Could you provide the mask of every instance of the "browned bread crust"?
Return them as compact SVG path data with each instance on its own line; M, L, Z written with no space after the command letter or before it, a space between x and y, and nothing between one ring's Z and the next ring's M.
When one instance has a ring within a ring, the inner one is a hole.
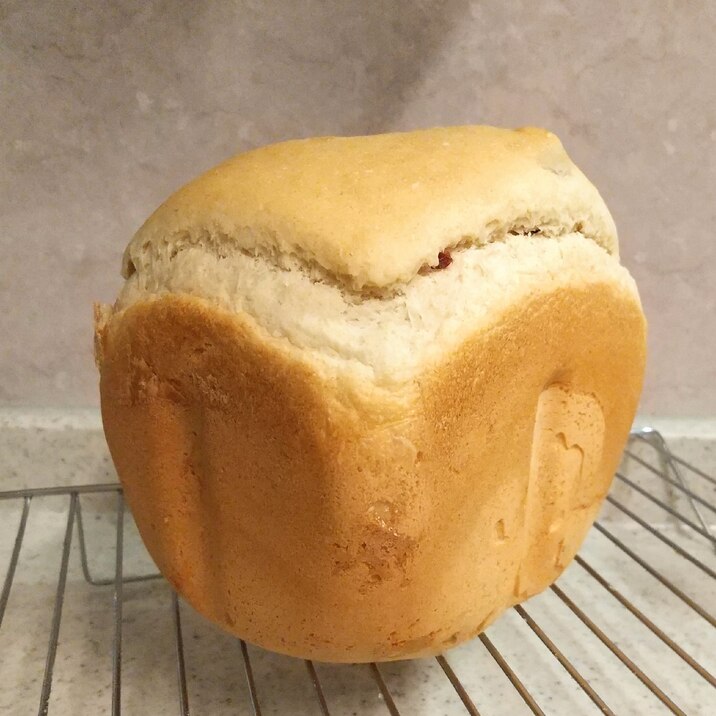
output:
M268 342L244 317L220 310L204 300L175 295L139 302L98 325L103 420L110 449L142 536L162 572L199 612L233 633L261 646L294 655L332 661L363 661L403 658L436 653L481 631L506 608L543 589L557 577L576 553L606 494L637 405L644 363L644 319L636 297L604 279L577 287L565 285L514 305L414 378L413 390L394 396L366 389L346 402L331 379L276 342Z

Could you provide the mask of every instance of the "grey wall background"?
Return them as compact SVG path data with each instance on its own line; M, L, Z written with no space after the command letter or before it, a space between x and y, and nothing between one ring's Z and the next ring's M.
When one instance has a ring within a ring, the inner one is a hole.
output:
M177 186L231 153L278 139L329 133L366 133L440 124L544 125L559 134L575 160L600 188L620 227L623 259L638 280L651 327L649 372L641 413L691 417L716 415L716 179L716 42L716 4L707 0L634 2L522 1L323 2L316 0L273 2L29 2L0 0L0 405L76 406L97 404L96 377L91 355L91 301L111 301L120 285L119 267L122 248L147 214Z

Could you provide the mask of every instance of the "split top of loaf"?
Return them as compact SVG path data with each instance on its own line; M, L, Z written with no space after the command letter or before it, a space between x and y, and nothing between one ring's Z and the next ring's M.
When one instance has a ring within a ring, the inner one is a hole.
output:
M543 130L467 126L359 137L331 137L283 142L238 155L192 181L169 198L139 230L125 251L123 273L127 281L115 310L168 293L188 294L249 318L271 340L282 342L325 365L353 370L379 384L408 381L425 363L470 333L487 326L503 309L538 292L568 284L607 281L636 296L636 290L627 271L619 265L615 225L598 191L574 165L555 136Z

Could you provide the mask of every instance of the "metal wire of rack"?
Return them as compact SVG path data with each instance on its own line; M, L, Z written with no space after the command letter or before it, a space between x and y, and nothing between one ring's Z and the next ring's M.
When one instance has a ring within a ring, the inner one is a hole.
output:
M67 514L49 632L44 669L38 697L38 712L41 716L49 713L73 537L77 533L81 571L87 585L112 591L113 635L111 646L111 715L118 716L122 713L123 608L125 587L131 583L162 579L158 573L126 574L124 569L125 509L121 487L115 483L83 486L28 489L0 492L0 501L14 501L22 507L0 598L0 629L12 594L13 582L21 556L31 506L37 501L50 496L67 497ZM620 487L607 497L608 504L634 526L647 532L675 555L711 580L716 580L716 571L698 556L630 504L632 494L639 495L645 503L665 514L678 526L716 551L716 539L712 525L716 507L709 497L716 487L716 478L672 453L660 433L647 428L632 433L625 455L666 488L667 500L619 471L614 484ZM101 492L116 495L116 521L114 575L104 579L92 575L88 557L89 548L82 510L82 498ZM564 589L559 582L549 590L648 691L669 713L686 714L669 692L669 684L660 683L627 654L628 649L599 625L587 605L580 605ZM716 677L661 626L615 586L581 553L574 561L594 583L594 590L604 590L712 689L714 700L704 713L716 713ZM545 658L554 658L567 681L571 679L601 714L615 714L608 693L600 692L574 658L570 658L527 603L515 606L514 611L541 643ZM646 572L695 615L710 640L716 637L716 617L691 594L619 536L607 520L599 519L594 528L638 568ZM176 671L176 711L183 716L192 713L188 685L182 602L172 590L170 600ZM532 714L549 714L487 632L478 637L482 645ZM448 653L434 658L467 714L486 713L452 667ZM249 649L243 640L238 640L237 655L243 667L249 703L254 716L261 716L262 708ZM351 668L366 669L382 700L385 711L393 716L403 713L384 675L384 666L373 663ZM312 685L317 709L324 715L334 713L315 663L305 660L306 677ZM636 452L637 445L647 445L656 464ZM691 513L686 516L678 505L684 505Z

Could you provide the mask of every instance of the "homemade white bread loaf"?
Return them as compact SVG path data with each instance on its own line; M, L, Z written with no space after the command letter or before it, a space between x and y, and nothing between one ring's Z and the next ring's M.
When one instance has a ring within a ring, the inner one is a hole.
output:
M557 577L577 551L609 487L638 401L644 364L645 326L634 281L619 263L615 227L597 191L572 164L555 136L541 130L462 127L366 137L304 140L269 146L237 156L177 191L141 228L124 254L125 286L115 306L97 308L96 341L104 424L110 449L146 546L167 578L203 614L239 636L266 647L305 657L338 661L391 659L435 653L481 631L506 608L541 590Z

